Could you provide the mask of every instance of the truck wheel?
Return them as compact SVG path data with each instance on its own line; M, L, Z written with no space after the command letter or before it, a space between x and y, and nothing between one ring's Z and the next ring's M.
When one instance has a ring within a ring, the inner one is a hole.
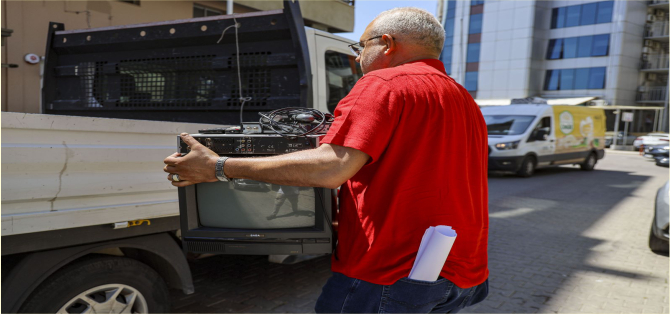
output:
M129 258L104 256L88 258L81 261L67 266L55 273L36 289L23 305L19 312L28 313L159 313L165 313L170 311L169 291L163 279L153 269L142 263Z
M532 156L528 156L523 159L520 169L517 171L517 175L521 177L529 177L533 175L535 170L536 164L535 158Z
M587 158L581 165L580 163L581 170L588 171L589 171L593 170L597 162L597 157L595 153L591 153Z
M649 242L649 246L651 250L652 251L656 253L668 253L669 251L669 244L661 239L657 238L654 234L653 229L650 231Z

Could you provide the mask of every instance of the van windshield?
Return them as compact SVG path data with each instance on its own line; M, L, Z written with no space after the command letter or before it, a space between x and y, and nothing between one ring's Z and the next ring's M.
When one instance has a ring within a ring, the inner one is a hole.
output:
M518 115L484 115L484 118L487 125L488 135L516 135L524 133L535 118L535 116Z

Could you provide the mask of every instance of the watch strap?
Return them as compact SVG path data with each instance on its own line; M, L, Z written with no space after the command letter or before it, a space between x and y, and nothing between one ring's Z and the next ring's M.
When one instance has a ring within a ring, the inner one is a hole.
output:
M218 180L226 182L231 180L225 175L225 174L223 170L225 162L229 157L220 157L217 161L215 169L215 174Z

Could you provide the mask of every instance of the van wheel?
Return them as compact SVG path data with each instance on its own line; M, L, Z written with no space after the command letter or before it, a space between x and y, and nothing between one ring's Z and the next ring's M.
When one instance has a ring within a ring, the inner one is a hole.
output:
M587 158L581 165L580 163L581 170L588 171L589 171L593 170L597 162L597 157L595 153L591 153Z
M517 171L517 175L521 177L529 177L533 175L536 167L536 161L534 157L532 156L528 156L523 159L520 169Z
M167 313L170 309L169 291L163 279L150 267L133 259L122 257L103 256L87 258L67 266L52 275L36 289L23 305L19 312L28 313L149 313Z

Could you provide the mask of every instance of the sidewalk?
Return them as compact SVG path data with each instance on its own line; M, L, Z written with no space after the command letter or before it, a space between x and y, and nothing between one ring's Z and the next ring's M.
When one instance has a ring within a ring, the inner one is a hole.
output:
M616 154L633 155L637 155L641 156L639 152L640 151L629 151L615 150L607 148L605 150L605 155L610 154Z

